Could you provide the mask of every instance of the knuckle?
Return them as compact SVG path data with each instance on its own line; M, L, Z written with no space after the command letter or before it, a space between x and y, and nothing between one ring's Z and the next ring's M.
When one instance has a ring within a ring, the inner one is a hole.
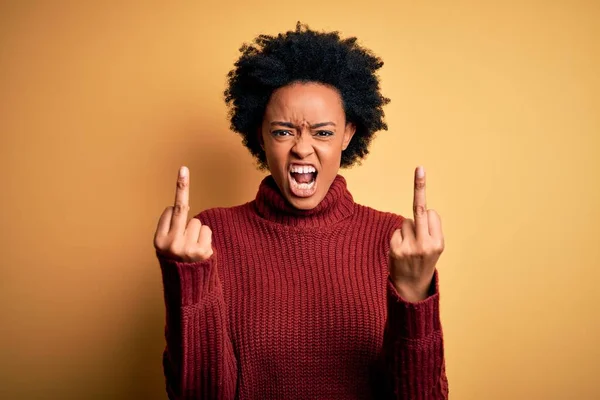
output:
M212 250L213 249L209 247L207 248L200 248L198 252L201 260L206 260L211 257L213 252Z
M188 185L186 180L185 177L179 177L177 181L177 189L182 190L186 188L187 188Z
M169 253L173 255L178 256L182 255L181 247L178 242L172 241L166 246L165 250L169 252Z
M415 214L420 216L425 214L427 211L426 205L422 204L415 204L413 207L413 211Z
M423 247L423 252L422 254L427 257L433 256L437 256L438 255L443 251L444 247L443 241L436 240L429 244Z
M428 246L424 245L421 243L417 241L411 247L410 251L411 257L416 258L421 258L427 255L428 251Z
M429 255L429 249L425 247L419 247L415 248L412 255L416 258L423 258Z
M399 246L398 246L393 249L390 249L390 254L394 260L395 259L399 260L405 258L405 255L401 247Z
M164 242L161 237L155 236L154 241L153 239L153 244L156 250L164 250Z
M422 249L422 256L427 257L431 256L436 255L438 251L436 246L434 245L431 245L427 246Z
M425 189L426 184L424 179L422 178L415 180L415 185L414 185L416 190L420 190Z
M204 261L208 259L212 254L212 249L208 249L198 246L190 246L185 256L191 261Z
M410 240L404 242L403 251L404 255L408 257L412 256L413 253L414 255L415 248L414 243Z
M445 244L443 240L442 240L437 243L437 247L436 248L438 253L439 253L443 252L445 248Z
M187 206L181 203L177 203L173 208L173 214L176 215L180 215L189 210L189 206Z
M182 251L181 257L187 261L196 261L198 257L197 258L197 253L193 246L186 246Z

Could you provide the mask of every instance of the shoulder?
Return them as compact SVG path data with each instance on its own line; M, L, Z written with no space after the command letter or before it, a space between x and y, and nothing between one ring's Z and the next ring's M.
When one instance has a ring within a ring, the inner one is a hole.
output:
M199 219L204 224L211 226L216 226L226 224L233 222L239 222L241 218L245 219L252 206L252 202L248 202L246 203L229 207L217 207L205 209L193 217Z
M374 225L381 226L381 228L385 230L390 229L396 229L400 228L404 219L403 215L396 214L392 212L378 210L371 207L355 203L355 212L353 218L354 221L365 225Z

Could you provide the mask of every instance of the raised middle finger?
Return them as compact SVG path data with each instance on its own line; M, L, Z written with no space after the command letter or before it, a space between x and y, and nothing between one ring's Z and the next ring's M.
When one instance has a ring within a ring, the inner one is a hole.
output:
M188 167L182 166L179 171L177 180L175 200L172 217L171 220L170 231L182 234L184 233L187 221L189 206L189 172Z
M414 189L413 210L414 216L416 235L417 238L424 237L429 235L425 188L426 188L425 172L424 167L420 166L415 170Z

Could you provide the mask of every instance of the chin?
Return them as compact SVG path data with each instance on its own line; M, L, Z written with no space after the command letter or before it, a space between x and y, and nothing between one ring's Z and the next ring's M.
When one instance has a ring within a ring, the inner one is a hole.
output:
M321 197L316 194L308 198L299 198L290 193L286 196L289 203L295 208L301 210L310 210L316 207L320 203Z

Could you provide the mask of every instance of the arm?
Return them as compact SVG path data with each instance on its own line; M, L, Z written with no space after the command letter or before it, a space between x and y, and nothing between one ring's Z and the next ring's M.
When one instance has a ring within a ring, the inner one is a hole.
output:
M439 258L444 249L444 238L439 215L433 210L427 209L425 190L425 170L419 166L415 171L413 208L414 220L402 218L400 229L396 229L391 237L389 252L389 273L386 284L388 319L385 326L383 352L384 363L387 374L395 399L422 399L427 400L448 399L448 385L446 380L442 330L440 325L438 273L436 267Z
M448 398L448 385L445 369L443 338L439 312L438 276L436 270L432 283L432 289L429 297L416 303L407 302L399 295L391 279L387 281L387 297L388 317L385 327L383 343L383 355L385 372L393 393L389 398L398 399L414 399L435 400Z
M166 321L165 336L167 344L163 356L163 365L166 382L166 387L169 399L233 399L235 395L237 376L237 363L227 328L227 313L217 269L216 254L206 261L188 262L180 262L169 259L157 254L160 264L164 289L164 295L166 310Z
M181 167L178 176L174 206L167 207L160 217L154 239L154 244L161 269L166 310L166 325L165 334L167 345L163 354L163 364L168 395L171 400L190 399L233 399L235 395L237 375L237 365L228 331L227 312L217 269L217 258L212 243L212 230L197 217L187 221L189 206L189 169Z

